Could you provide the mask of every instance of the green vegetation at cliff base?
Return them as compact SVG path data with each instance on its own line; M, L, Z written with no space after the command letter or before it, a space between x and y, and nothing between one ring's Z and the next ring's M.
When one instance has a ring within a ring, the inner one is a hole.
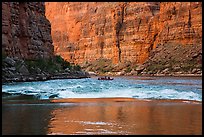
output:
M40 71L45 71L50 73L54 73L63 71L67 70L65 71L81 71L81 67L78 65L71 64L71 63L63 59L61 56L57 55L52 58L46 59L42 59L30 60L26 59L25 62L28 68L29 72L33 73L37 73L37 71L42 70Z

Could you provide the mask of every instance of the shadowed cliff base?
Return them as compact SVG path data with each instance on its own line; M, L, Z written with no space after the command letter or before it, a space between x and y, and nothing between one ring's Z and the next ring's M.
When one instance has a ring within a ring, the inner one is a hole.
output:
M88 73L84 72L79 65L70 64L70 63L66 61L60 56L53 56L53 58L46 59L40 58L42 59L28 60L29 59L24 60L17 58L11 58L6 56L2 56L2 81L3 83L12 82L18 82L37 81L42 81L54 79L70 79L88 78L90 77Z

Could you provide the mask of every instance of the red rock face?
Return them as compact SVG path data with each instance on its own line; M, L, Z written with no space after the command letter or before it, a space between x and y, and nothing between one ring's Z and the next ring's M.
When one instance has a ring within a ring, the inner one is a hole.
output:
M202 40L202 3L200 2L172 2L168 3L162 3L160 6L160 15L159 26L163 28L159 30L161 30L159 33L159 41L157 41L161 44L167 43L169 42L182 45L200 45Z
M46 17L50 20L52 28L52 35L55 54L59 54L67 60L77 64L82 64L86 62L92 62L100 58L111 59L113 64L123 63L129 61L135 64L142 64L148 59L150 52L157 47L163 46L171 44L178 46L192 45L192 50L196 45L201 51L202 43L202 2L124 2L90 2L86 3L74 2L45 2L46 12Z
M29 3L23 2L3 2L2 5L2 52L7 55L11 57L17 57L25 59L29 59L46 58L52 57L54 52L54 48L52 44L51 31L51 27L50 22L46 19L45 14L45 6L43 2L33 2Z

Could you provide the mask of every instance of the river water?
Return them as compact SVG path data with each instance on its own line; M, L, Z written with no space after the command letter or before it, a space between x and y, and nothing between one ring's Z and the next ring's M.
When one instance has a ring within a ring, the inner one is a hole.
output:
M95 134L99 135L104 134L159 134L202 134L202 77L138 77L130 76L128 77L114 77L114 80L110 81L103 81L97 80L97 77L82 79L65 79L44 81L32 82L22 82L6 84L2 85L2 134L26 134L31 135L35 134L39 135L44 134ZM71 99L63 103L62 99ZM116 101L116 99L121 99L120 101ZM135 99L137 101L132 101L131 99Z
M3 94L17 96L32 96L38 99L61 98L96 98L119 97L127 97L141 99L181 99L202 101L202 78L176 77L115 77L115 79L111 81L105 81L97 80L97 78L75 79L65 79L44 81L32 82L24 82L8 84L2 86L2 90Z

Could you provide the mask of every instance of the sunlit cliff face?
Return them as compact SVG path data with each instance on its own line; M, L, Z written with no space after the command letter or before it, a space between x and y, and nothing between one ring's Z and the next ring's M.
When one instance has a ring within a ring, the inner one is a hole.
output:
M45 2L46 12L46 17L50 20L51 24L55 54L59 54L68 61L80 64L93 61L100 58L111 59L113 64L122 63L129 61L136 64L143 63L148 59L150 51L151 51L157 47L165 45L172 44L178 47L188 45L192 45L192 50L195 46L202 47L201 43L202 39L202 3L200 2L132 2L90 2L86 3L74 2ZM172 56L175 54L171 52Z

